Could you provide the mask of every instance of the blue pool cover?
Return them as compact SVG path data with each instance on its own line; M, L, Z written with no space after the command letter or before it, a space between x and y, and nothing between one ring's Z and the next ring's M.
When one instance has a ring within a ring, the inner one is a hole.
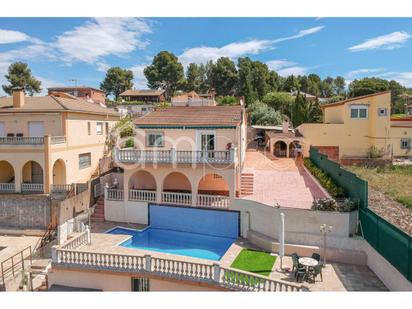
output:
M166 253L205 259L218 261L225 253L236 239L234 238L219 237L207 235L182 232L170 230L160 229L150 227L142 231L120 228L116 228L110 231L111 234L117 234L130 235L133 237L122 243L121 246L129 248L134 248Z
M149 210L149 223L151 227L155 228L171 230L215 236L223 237L236 238L239 236L239 212L204 209L183 207L167 206L151 204Z

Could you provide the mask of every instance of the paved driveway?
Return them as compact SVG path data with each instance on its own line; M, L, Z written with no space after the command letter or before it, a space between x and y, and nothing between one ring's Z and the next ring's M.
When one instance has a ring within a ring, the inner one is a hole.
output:
M329 197L327 193L313 177L304 169L302 165L289 158L284 158L272 160L268 158L260 152L252 151L246 153L244 173L254 173L254 194L242 198L253 200L269 205L293 208L310 209L314 199Z

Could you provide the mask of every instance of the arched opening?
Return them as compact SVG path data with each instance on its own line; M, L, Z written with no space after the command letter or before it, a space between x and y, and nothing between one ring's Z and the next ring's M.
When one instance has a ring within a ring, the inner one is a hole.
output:
M13 166L7 161L0 161L0 183L14 183L15 177Z
M66 167L64 161L61 159L57 159L59 160L56 160L53 166L53 184L56 185L62 185L66 184Z
M208 174L202 177L203 178L199 181L198 188L198 194L216 195L229 196L229 186L225 179L221 176L222 175L211 173L213 174Z
M286 157L287 155L287 144L283 141L277 141L274 146L274 155L277 157Z
M163 184L163 192L168 192L191 193L192 189L191 188L191 184L188 178L183 174L179 172L172 172L164 179Z
M0 161L0 192L14 192L15 190L15 175L13 166L8 162L6 161Z
M156 191L156 181L152 174L146 171L142 170L140 170L132 175L129 180L129 189L134 190L139 190Z
M43 170L40 164L34 161L27 161L23 167L22 173L22 177L23 183L42 184L43 184Z

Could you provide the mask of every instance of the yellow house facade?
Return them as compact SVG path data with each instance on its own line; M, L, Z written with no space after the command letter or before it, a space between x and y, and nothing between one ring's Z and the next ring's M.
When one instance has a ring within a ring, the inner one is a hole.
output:
M412 130L412 119L402 119L404 120L391 119L391 93L388 91L349 99L339 102L323 105L323 123L305 123L296 128L303 135L305 144L318 147L322 153L323 152L335 159L347 159L366 158L370 152L372 148L385 158L404 157L412 156L411 146ZM310 147L305 147L306 152Z
M48 193L55 187L63 186L75 183L85 183L97 171L99 161L109 150L105 144L110 130L120 117L116 112L71 96L57 94L50 96L25 97L23 91L15 91L12 97L0 98L0 192L7 193L19 192L28 193Z

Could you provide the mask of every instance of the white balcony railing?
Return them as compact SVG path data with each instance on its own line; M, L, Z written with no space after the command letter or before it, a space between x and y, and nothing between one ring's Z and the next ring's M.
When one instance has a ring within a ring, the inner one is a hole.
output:
M198 194L197 199L197 205L201 207L209 207L220 208L227 209L230 203L230 198L227 196L216 195L212 195Z
M0 193L6 193L15 192L15 183L0 183Z
M235 148L225 151L177 151L173 149L169 150L146 150L120 149L116 148L114 152L116 162L129 163L168 163L191 164L196 163L225 164L230 164L234 162L235 158Z
M162 203L178 205L184 205L188 206L192 205L192 194L188 193L170 192L162 192L162 200L161 198Z
M51 187L51 192L54 193L64 193L68 192L74 188L75 187L71 184L52 184Z
M33 193L43 193L44 191L44 185L41 183L22 183L21 186L21 190L22 192Z
M130 189L128 195L129 201L134 201L151 202L155 202L156 200L156 193L155 191L141 190L136 190Z
M66 143L66 137L64 136L52 136L51 139L51 144L62 144Z
M61 267L79 267L92 270L105 270L121 272L149 274L180 280L188 280L196 282L203 282L237 291L265 291L269 292L286 291L306 291L308 290L304 285L272 279L263 276L247 272L224 267L218 264L208 264L200 262L191 262L180 259L174 259L173 256L165 258L155 257L148 255L141 256L129 254L107 253L94 252L83 250L82 246L86 241L87 234L83 234L70 244L60 248L52 247L52 265L58 265Z
M123 201L124 197L123 190L115 189L107 189L107 200L116 201Z
M0 137L0 145L43 145L44 143L44 137Z

